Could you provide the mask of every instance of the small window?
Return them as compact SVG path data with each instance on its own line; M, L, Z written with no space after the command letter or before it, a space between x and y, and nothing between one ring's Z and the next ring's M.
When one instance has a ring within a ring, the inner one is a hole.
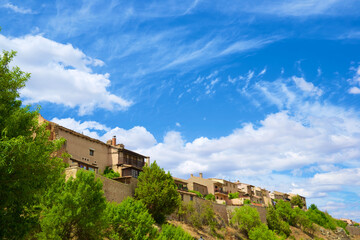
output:
M94 156L94 150L93 149L89 149L89 154L90 156Z
M190 196L190 200L193 201L193 196Z

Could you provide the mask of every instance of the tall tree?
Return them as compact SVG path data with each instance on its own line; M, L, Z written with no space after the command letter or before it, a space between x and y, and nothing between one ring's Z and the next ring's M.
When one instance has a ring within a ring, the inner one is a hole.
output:
M75 179L70 178L66 183L64 178L59 180L58 183L53 185L44 198L40 223L42 232L38 235L42 239L77 239L82 240L101 239L102 233L106 226L104 218L104 211L106 208L106 200L102 188L102 183L99 178L95 178L95 174L89 171L82 170L78 171Z
M60 175L63 169L62 159L54 157L52 153L62 145L63 140L53 141L48 141L49 134L44 125L39 125L37 120L38 112L30 110L30 106L22 107L22 103L19 99L19 90L25 86L25 82L29 79L30 74L22 72L17 66L10 69L9 64L16 54L13 50L12 52L4 51L0 55L0 167L0 239L6 238L8 239L21 238L33 227L37 220L35 207L39 202L40 197L46 190Z
M137 187L135 190L135 197L140 200L142 200L149 210L153 217L157 223L164 223L166 215L173 213L177 208L181 202L179 193L177 192L177 188L172 177L169 172L167 173L155 163L157 162L155 160L150 167L144 167L144 171L139 174Z

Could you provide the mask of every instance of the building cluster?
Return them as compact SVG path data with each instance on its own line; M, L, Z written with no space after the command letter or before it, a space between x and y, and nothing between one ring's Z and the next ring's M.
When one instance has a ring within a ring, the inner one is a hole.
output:
M150 163L150 157L142 155L133 151L126 149L124 145L116 143L116 135L105 143L101 141L76 132L52 122L47 121L43 117L39 116L39 123L48 122L47 128L50 132L50 140L61 138L67 139L62 149L56 154L68 153L64 160L70 167L76 167L92 171L98 174L102 174L106 168L110 168L121 175L113 180L127 184L134 183L145 165ZM237 182L233 182L222 179L214 178L204 178L201 172L198 177L192 174L188 180L173 177L183 201L190 201L199 196L193 192L198 192L203 196L210 194L215 195L215 201L220 204L233 205L243 205L246 201L259 206L266 206L273 203L277 199L281 199L285 201L290 201L294 194L288 194L275 191L271 192L265 189L248 184ZM229 199L229 193L239 195L235 198ZM301 197L303 201L306 209L306 201L305 197Z

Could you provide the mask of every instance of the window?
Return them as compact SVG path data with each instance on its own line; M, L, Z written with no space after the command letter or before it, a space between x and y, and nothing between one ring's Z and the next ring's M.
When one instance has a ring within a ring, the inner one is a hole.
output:
M132 177L137 178L139 173L137 170L133 169L131 169L131 173Z
M90 156L94 156L94 149L89 149L89 154Z
M190 200L193 201L193 196L190 196Z

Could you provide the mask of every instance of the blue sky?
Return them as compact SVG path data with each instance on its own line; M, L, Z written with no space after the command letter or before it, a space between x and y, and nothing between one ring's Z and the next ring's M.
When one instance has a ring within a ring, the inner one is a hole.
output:
M360 2L353 0L336 0L318 1L312 0L264 1L258 0L218 1L143 1L13 1L0 0L0 48L19 51L13 64L33 75L22 92L22 100L27 104L42 105L41 113L46 118L85 134L105 141L114 135L128 148L147 155L178 177L188 178L190 173L204 172L205 177L218 177L250 183L273 190L298 193L307 197L309 203L313 203L337 217L346 217L360 221L360 101Z

